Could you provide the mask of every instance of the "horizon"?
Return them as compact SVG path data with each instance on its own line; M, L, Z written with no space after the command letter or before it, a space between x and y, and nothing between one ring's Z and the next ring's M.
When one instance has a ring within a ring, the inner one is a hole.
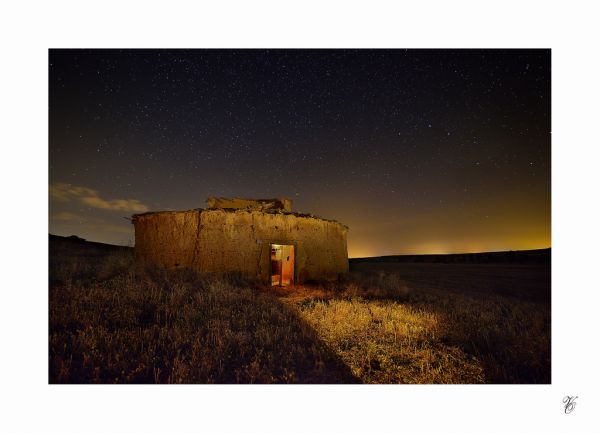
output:
M548 247L513 250L512 249L506 250L482 251L460 252L438 253L404 254L392 254L377 256L362 256L352 257L348 256L348 259L359 259L378 258L402 256L419 256L456 255L479 254L505 253L512 252L516 253L521 252L552 250L551 246ZM99 243L112 246L121 247L135 248L135 242L130 245L106 243L93 240L81 237L75 234L67 235L58 235L54 233L47 233L51 236L55 236L65 238L71 238L75 237L86 242Z

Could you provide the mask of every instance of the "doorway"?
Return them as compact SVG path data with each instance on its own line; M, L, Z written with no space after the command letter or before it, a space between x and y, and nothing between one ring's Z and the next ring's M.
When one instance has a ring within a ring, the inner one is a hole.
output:
M295 250L294 245L271 244L271 286L288 286L294 284L294 272Z

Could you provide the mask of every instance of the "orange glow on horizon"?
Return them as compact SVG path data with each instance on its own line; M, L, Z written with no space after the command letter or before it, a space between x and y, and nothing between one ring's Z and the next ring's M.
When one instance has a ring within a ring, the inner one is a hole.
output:
M459 254L479 253L509 251L531 250L551 248L551 244L549 240L516 240L512 242L492 242L470 243L450 243L446 244L440 243L407 244L395 250L389 248L379 249L373 245L371 247L364 245L356 246L349 242L348 249L348 258L358 258L403 255L418 255Z

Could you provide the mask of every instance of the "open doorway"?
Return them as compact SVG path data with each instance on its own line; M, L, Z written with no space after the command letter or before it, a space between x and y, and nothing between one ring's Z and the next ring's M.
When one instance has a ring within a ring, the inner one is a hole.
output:
M294 245L289 245L271 244L271 286L288 286L294 284L294 270L295 250Z

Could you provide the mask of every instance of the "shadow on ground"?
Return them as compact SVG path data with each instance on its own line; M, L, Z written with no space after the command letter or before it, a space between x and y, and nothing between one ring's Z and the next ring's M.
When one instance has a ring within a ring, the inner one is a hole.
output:
M137 268L133 265L130 251L103 256L74 254L51 249L49 303L49 383L343 383L359 383L351 371L319 338L313 329L273 294L247 282L233 278L202 277L185 270L171 272L149 267Z

